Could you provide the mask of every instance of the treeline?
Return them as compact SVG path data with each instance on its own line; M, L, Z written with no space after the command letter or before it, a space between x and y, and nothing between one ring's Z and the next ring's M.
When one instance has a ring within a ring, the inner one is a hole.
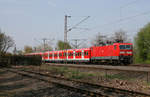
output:
M136 38L135 36L134 50L135 56L134 54L135 62L136 63L143 63L150 64L150 23L149 23L146 25L141 29L140 30L137 34Z
M14 47L14 41L11 37L7 35L3 32L0 31L0 66L4 66L15 65L21 65L19 64L24 65L40 65L42 61L42 60L41 56L26 56L19 54L13 54L8 52L9 49L13 47Z
M41 65L42 61L42 60L41 56L31 56L17 55L2 55L4 56L0 56L0 66L4 66L19 65L34 65L38 66Z
M4 59L4 56L14 56L14 59L13 58L9 58L9 59L14 60L19 63L20 64L24 64L28 62L25 61L24 63L21 63L21 61L26 59L30 61L32 61L33 60L29 60L26 56L26 58L22 56L27 53L38 52L42 52L47 51L54 50L51 45L47 44L43 44L39 46L35 47L29 46L25 46L23 52L22 50L18 50L14 49L13 54L8 53L8 49L11 49L9 48L14 47L14 43L13 39L9 36L8 36L3 32L0 31L0 61ZM141 28L139 32L137 32L137 34L134 39L133 45L134 51L134 63L145 63L149 64L150 62L150 23L149 23L142 28ZM99 46L103 45L110 44L117 42L131 42L131 41L125 31L121 31L121 30L116 32L112 35L110 37L102 35L103 34L99 33L95 36L94 40L92 40L92 46ZM57 44L57 48L56 46L55 50L61 50L74 48L69 44L71 43L65 43L62 41L58 41ZM21 60L20 62L17 61L17 58ZM17 64L15 63L14 63L12 64ZM32 63L31 63L29 64L34 64ZM32 59L31 57L30 59ZM40 59L39 61L41 61Z

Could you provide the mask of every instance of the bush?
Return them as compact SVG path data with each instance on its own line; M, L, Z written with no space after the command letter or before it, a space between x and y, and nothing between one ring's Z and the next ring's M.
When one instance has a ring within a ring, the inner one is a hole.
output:
M0 56L0 63L1 67L2 65L6 66L11 65L41 65L42 61L42 58L39 56L30 56L16 55L10 55L8 56Z

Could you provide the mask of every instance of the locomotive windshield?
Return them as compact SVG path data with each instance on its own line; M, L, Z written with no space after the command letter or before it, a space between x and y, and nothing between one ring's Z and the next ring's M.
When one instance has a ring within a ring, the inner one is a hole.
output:
M121 45L119 46L121 50L130 50L131 49L131 45Z

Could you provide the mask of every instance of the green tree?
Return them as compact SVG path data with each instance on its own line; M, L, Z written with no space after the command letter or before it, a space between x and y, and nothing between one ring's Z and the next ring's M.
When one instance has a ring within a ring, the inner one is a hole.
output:
M30 46L26 46L24 47L24 51L25 55L27 53L32 53L33 51L32 47Z
M135 52L135 58L136 60L135 61L139 63L150 63L150 23L149 23L140 30L135 38L135 50L136 54Z
M63 41L59 40L57 44L57 50L58 50L71 49L72 48L69 43L64 43Z
M47 44L43 45L45 44L40 44L42 45L39 45L35 47L34 48L34 52L41 52L48 51L52 51L53 49L51 45Z

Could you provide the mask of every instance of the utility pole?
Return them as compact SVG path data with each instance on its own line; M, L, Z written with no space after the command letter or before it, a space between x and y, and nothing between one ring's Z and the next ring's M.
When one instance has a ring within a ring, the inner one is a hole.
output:
M46 50L46 40L48 39L44 38L41 40L43 40L44 50L45 52Z
M75 25L72 27L68 29L67 22L69 17L70 19L71 17L72 16L65 15L65 17L64 22L65 20L64 25L64 43L67 43L67 35L69 31L72 31L72 29L76 29L77 25L78 26L89 18L91 17L89 16L88 16Z
M79 47L83 42L78 43L80 42L78 41L86 41L86 39L73 39L71 40L75 42L76 43L72 44L75 48L76 49L80 48Z
M64 24L65 22L64 27L64 43L68 42L67 41L67 15L65 15L65 20Z
M64 24L65 22L64 27L64 43L67 43L67 37L68 27L67 29L68 25L67 24L68 18L71 18L71 16L65 15L65 19L64 22L65 20Z
M46 51L46 47L47 41L52 41L56 39L54 39L42 38L43 39L39 39L43 41L41 43L39 40L35 39L34 40L39 43L43 45L44 49L43 51ZM36 48L35 48L36 50L38 49Z
M75 47L77 50L78 46L78 39L73 40L75 41Z

